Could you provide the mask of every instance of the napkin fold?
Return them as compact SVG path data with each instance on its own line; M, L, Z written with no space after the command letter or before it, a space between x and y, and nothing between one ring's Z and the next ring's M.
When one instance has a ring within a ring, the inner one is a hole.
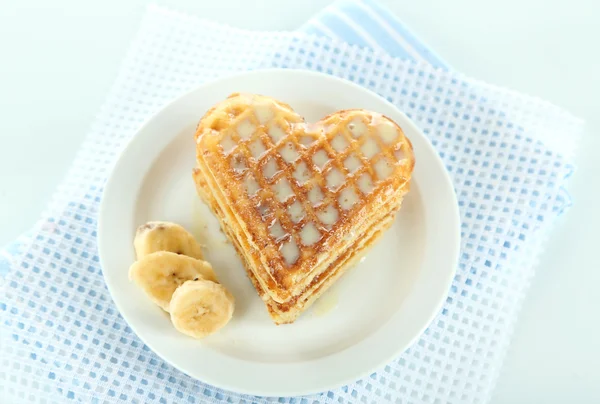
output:
M391 12L374 0L340 0L332 4L306 23L301 29L303 32L342 41L381 52L385 52L393 57L428 63L435 67L449 69L449 65L429 47L420 40Z
M485 402L490 396L541 246L554 220L570 203L563 185L573 169L569 156L581 130L581 121L549 103L477 81L456 73L378 4L368 1L341 1L324 10L298 33L260 33L234 29L157 7L150 7L114 86L70 172L38 226L2 253L10 267L1 283L0 316L4 328L0 336L0 393L11 402L41 401L116 402L247 402L251 403L368 402ZM161 360L140 341L117 312L104 285L96 249L96 220L103 184L119 152L144 121L165 104L191 88L228 73L266 67L302 68L340 76L375 91L407 113L431 140L451 175L460 204L462 239L460 264L444 307L418 341L401 356L368 377L342 388L309 397L272 399L247 396L225 391L192 379Z

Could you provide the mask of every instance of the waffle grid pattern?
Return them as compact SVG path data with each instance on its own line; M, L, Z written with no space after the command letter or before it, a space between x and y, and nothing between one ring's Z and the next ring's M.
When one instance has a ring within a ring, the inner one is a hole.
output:
M480 403L488 400L506 351L515 320L533 274L533 266L552 220L569 205L562 186L573 168L568 164L569 146L564 137L577 138L582 123L543 101L506 91L447 72L332 41L299 34L247 33L154 8L146 17L117 80L71 170L36 229L1 286L0 318L3 330L0 336L0 394L6 402L64 403L143 402L344 403L447 403ZM462 221L462 252L456 276L443 309L420 338L408 351L375 373L348 386L312 397L271 399L238 395L195 381L165 363L140 342L115 309L104 284L96 250L96 219L103 183L122 147L146 119L169 101L198 84L231 72L268 66L293 67L321 71L349 79L381 94L409 115L430 137L452 176L459 201Z
M291 111L277 110L267 122L261 122L255 109L237 104L249 102L243 99L237 101L229 100L225 113L228 118L227 123L218 118L210 124L210 130L217 128L224 131L217 137L220 147L209 152L213 156L221 150L221 161L228 161L228 171L245 183L247 194L257 207L258 213L269 227L272 239L282 248L301 249L304 256L310 257L309 247L331 232L336 224L329 218L336 216L336 222L348 217L357 209L361 207L359 194L369 195L375 187L389 178L394 170L402 170L404 165L396 161L396 156L402 157L400 134L393 127L396 137L386 142L380 137L377 127L371 123L373 117L357 111L352 111L329 118L321 129L326 135L322 137L307 130L301 118ZM351 171L347 168L349 156L354 158L359 166ZM302 212L296 219L291 211L295 203ZM314 156L325 152L324 164L320 164ZM309 194L314 192L324 197L309 201ZM366 142L371 142L368 155L361 151ZM309 241L302 235L307 228L312 234ZM261 201L270 200L268 207ZM295 262L285 262L289 266L294 266ZM274 169L267 168L274 163Z

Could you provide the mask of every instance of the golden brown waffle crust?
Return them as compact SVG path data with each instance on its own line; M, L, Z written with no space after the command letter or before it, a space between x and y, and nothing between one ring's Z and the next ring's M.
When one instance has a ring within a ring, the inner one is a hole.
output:
M347 251L356 240L354 230L365 227L374 213L385 207L391 215L400 208L400 204L389 204L390 200L400 200L407 191L415 162L412 146L400 127L386 116L365 110L351 109L335 112L310 125L288 105L268 97L250 94L232 94L229 98L211 108L200 121L195 135L198 165L194 173L197 188L214 212L220 211L222 226L229 224L232 228L228 233L244 260L257 290L281 307L294 302L317 278L321 278L333 261L331 253ZM289 244L298 251L293 260L283 252ZM303 215L298 221L291 213L296 206L303 208ZM312 195L319 190L320 199L316 204ZM307 227L311 227L310 237L305 237ZM274 225L284 237L273 231Z
M303 311L309 307L352 266L360 260L393 223L396 209L391 209L392 213L388 214L382 212L379 226L365 235L365 241L361 241L360 246L342 254L330 265L328 269L312 280L312 282L303 292L287 302L282 304L275 301L263 290L259 282L253 273L251 266L244 257L243 251L229 226L221 221L221 226L240 257L250 280L267 307L269 315L277 325L293 323ZM204 191L205 185L203 179L195 171L194 176L199 196L209 205L214 212L219 212L220 208L213 199ZM401 197L399 201L394 202L399 208L401 201ZM219 213L218 217L224 216Z

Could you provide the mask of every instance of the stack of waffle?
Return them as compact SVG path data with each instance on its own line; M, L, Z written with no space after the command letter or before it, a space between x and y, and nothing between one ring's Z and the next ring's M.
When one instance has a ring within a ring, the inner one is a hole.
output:
M197 166L193 174L198 192L220 221L222 228L242 259L249 277L276 324L291 323L322 294L375 243L392 223L406 193L415 162L411 144L397 124L382 115L364 110L346 110L335 113L314 124L308 124L289 106L269 97L245 94L234 94L207 112L200 122L195 135L197 146Z

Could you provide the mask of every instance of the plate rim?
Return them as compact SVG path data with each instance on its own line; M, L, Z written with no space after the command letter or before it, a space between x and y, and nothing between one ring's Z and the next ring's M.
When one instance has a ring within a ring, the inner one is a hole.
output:
M354 382L367 376L396 358L416 342L438 314L446 299L458 266L461 240L460 215L457 196L449 173L430 140L416 124L402 111L386 99L375 92L343 78L311 70L284 68L268 68L237 72L225 75L195 87L181 94L161 107L143 122L128 141L114 161L104 186L98 213L97 241L99 264L104 268L106 250L104 247L106 215L108 200L118 176L116 174L125 157L140 139L142 134L158 117L183 99L206 88L221 85L231 80L250 78L256 75L273 74L282 74L311 76L318 79L333 81L378 99L404 118L413 131L418 133L440 170L441 178L451 192L452 202L452 216L450 220L455 233L452 249L452 268L441 281L445 292L438 297L434 310L431 310L427 318L423 318L421 327L408 342L401 344L385 358L381 360L374 366L370 366L352 377L348 377L326 386L319 385L312 388L296 388L297 391L279 390L275 387L270 390L252 390L236 387L234 383L223 383L208 377L201 378L160 353L153 345L130 321L115 298L115 291L107 272L102 269L102 274L110 296L117 309L127 324L140 340L165 362L192 378L215 387L242 394L255 395L267 397L289 397L322 393Z

